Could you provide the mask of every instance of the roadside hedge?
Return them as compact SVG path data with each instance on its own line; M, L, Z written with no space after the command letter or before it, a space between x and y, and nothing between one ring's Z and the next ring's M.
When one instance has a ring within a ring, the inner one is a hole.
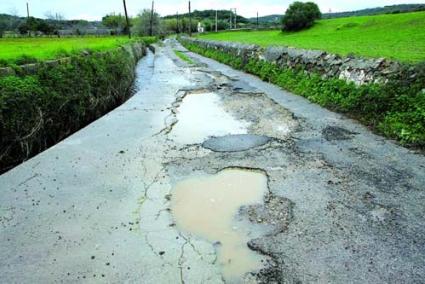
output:
M71 56L68 61L54 66L41 63L37 66L36 74L0 77L0 173L6 171L25 160L44 150L95 120L122 103L132 94L132 88L135 75L135 65L142 54L137 54L132 46L118 48L107 52Z
M296 94L305 97L311 101L332 110L344 113L356 119L384 136L398 140L402 144L407 146L425 148L425 63L419 64L415 67L415 73L412 68L406 66L401 76L392 78L388 83L382 85L372 84L359 86L339 79L324 79L318 74L310 74L301 69L283 69L271 63L264 61L252 59L245 63L242 59L214 49L205 49L189 42L182 40L182 44L190 50L236 68L258 76L263 80L270 82Z

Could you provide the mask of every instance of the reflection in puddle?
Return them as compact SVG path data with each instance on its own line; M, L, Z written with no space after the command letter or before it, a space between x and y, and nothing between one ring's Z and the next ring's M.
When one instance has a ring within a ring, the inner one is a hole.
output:
M214 93L202 93L200 94L191 94L185 97L182 103L178 109L177 117L178 121L170 135L171 138L177 142L184 144L191 144L200 143L210 136L222 136L230 134L245 134L249 123L238 121L220 107L220 97Z
M172 203L172 211L179 229L196 235L218 245L218 260L222 266L224 279L233 281L241 278L245 273L261 269L261 257L247 247L248 238L241 229L235 226L234 219L240 207L246 205L261 203L267 188L267 177L262 173L255 171L235 169L226 169L213 176L188 179L177 184L173 192Z

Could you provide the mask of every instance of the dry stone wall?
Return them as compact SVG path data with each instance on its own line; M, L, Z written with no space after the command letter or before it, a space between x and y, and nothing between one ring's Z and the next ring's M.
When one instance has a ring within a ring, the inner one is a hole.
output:
M182 37L180 40L195 44L204 48L216 50L237 56L242 58L243 62L247 62L251 59L262 60L275 64L283 68L300 69L310 72L318 73L327 78L339 78L360 85L370 83L384 83L401 72L401 64L395 61L388 60L383 58L375 59L369 59L351 56L345 57L317 50L310 50L287 47L282 47L272 46L265 48L256 45L204 40L186 37Z

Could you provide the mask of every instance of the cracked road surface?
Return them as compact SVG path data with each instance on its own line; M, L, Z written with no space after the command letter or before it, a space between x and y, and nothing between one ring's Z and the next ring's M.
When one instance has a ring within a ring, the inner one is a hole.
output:
M187 53L197 63L189 66L175 56L173 49L186 50L173 40L168 40L142 60L138 66L137 94L123 105L60 143L0 177L0 283L98 282L103 283L298 283L302 282L337 283L421 283L425 277L425 161L424 157L373 134L364 127L341 115L333 113L256 78L195 54ZM250 251L263 259L261 265L235 279L227 279L217 255L217 244L179 228L171 208L174 186L186 180L213 176L226 169L260 172L267 176L267 189L262 202L241 206L232 220L245 234ZM201 145L208 140L208 149Z

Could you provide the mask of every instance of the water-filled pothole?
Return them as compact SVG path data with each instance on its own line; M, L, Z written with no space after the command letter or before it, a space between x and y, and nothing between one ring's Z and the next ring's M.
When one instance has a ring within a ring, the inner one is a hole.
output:
M178 109L177 118L177 122L170 134L170 138L179 143L188 144L202 143L207 138L211 136L218 136L232 134L241 134L246 133L249 123L235 119L221 107L220 97L214 93L202 93L198 94L191 94L185 97Z
M211 150L217 152L234 152L245 151L257 147L264 145L272 139L269 137L260 135L244 134L240 134L238 135L228 135L220 137L214 137L207 140L202 144L203 147Z
M217 256L222 269L224 278L229 281L234 282L242 277L245 273L262 268L262 257L248 248L247 244L249 238L245 229L235 225L234 219L241 207L262 202L267 189L267 178L265 174L259 171L236 169L226 169L213 176L187 179L177 184L174 189L172 196L172 212L179 229L207 240L213 244L217 244Z

